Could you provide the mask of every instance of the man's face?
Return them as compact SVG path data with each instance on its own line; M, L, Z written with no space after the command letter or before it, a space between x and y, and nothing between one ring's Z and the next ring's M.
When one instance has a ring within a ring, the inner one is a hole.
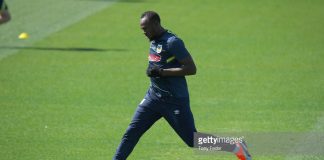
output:
M152 39L155 35L155 25L151 22L145 17L141 18L140 22L140 26L142 30L143 30L146 37L150 40L152 40Z

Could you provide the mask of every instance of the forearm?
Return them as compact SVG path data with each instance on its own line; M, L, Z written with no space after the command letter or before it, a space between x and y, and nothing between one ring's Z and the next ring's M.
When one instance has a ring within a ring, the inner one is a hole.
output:
M196 74L196 67L192 67L182 66L183 67L176 68L172 68L164 69L161 71L161 75L164 76L181 76L192 75Z
M192 59L191 56L188 57L180 61L181 67L163 69L156 65L154 66L149 66L146 72L146 74L150 77L160 77L177 76L183 76L192 75L196 74L196 69L197 71L195 64Z

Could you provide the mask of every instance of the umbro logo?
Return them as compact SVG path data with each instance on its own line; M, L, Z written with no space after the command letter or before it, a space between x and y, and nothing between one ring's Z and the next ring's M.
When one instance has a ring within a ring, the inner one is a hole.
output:
M174 110L174 114L176 115L180 114L180 110Z

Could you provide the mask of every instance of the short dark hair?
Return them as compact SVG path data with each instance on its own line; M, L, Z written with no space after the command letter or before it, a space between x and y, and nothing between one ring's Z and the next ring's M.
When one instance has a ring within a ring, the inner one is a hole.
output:
M141 18L147 17L150 22L156 22L160 24L161 23L160 16L158 15L159 14L153 11L147 11L143 13L142 12Z

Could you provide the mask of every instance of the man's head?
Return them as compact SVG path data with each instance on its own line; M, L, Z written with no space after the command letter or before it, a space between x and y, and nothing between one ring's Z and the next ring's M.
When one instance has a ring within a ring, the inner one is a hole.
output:
M161 25L160 23L161 21L159 16L156 12L152 11L146 11L141 15L140 26L141 28L144 32L145 36L152 40L155 38L153 37L159 36L164 30Z

